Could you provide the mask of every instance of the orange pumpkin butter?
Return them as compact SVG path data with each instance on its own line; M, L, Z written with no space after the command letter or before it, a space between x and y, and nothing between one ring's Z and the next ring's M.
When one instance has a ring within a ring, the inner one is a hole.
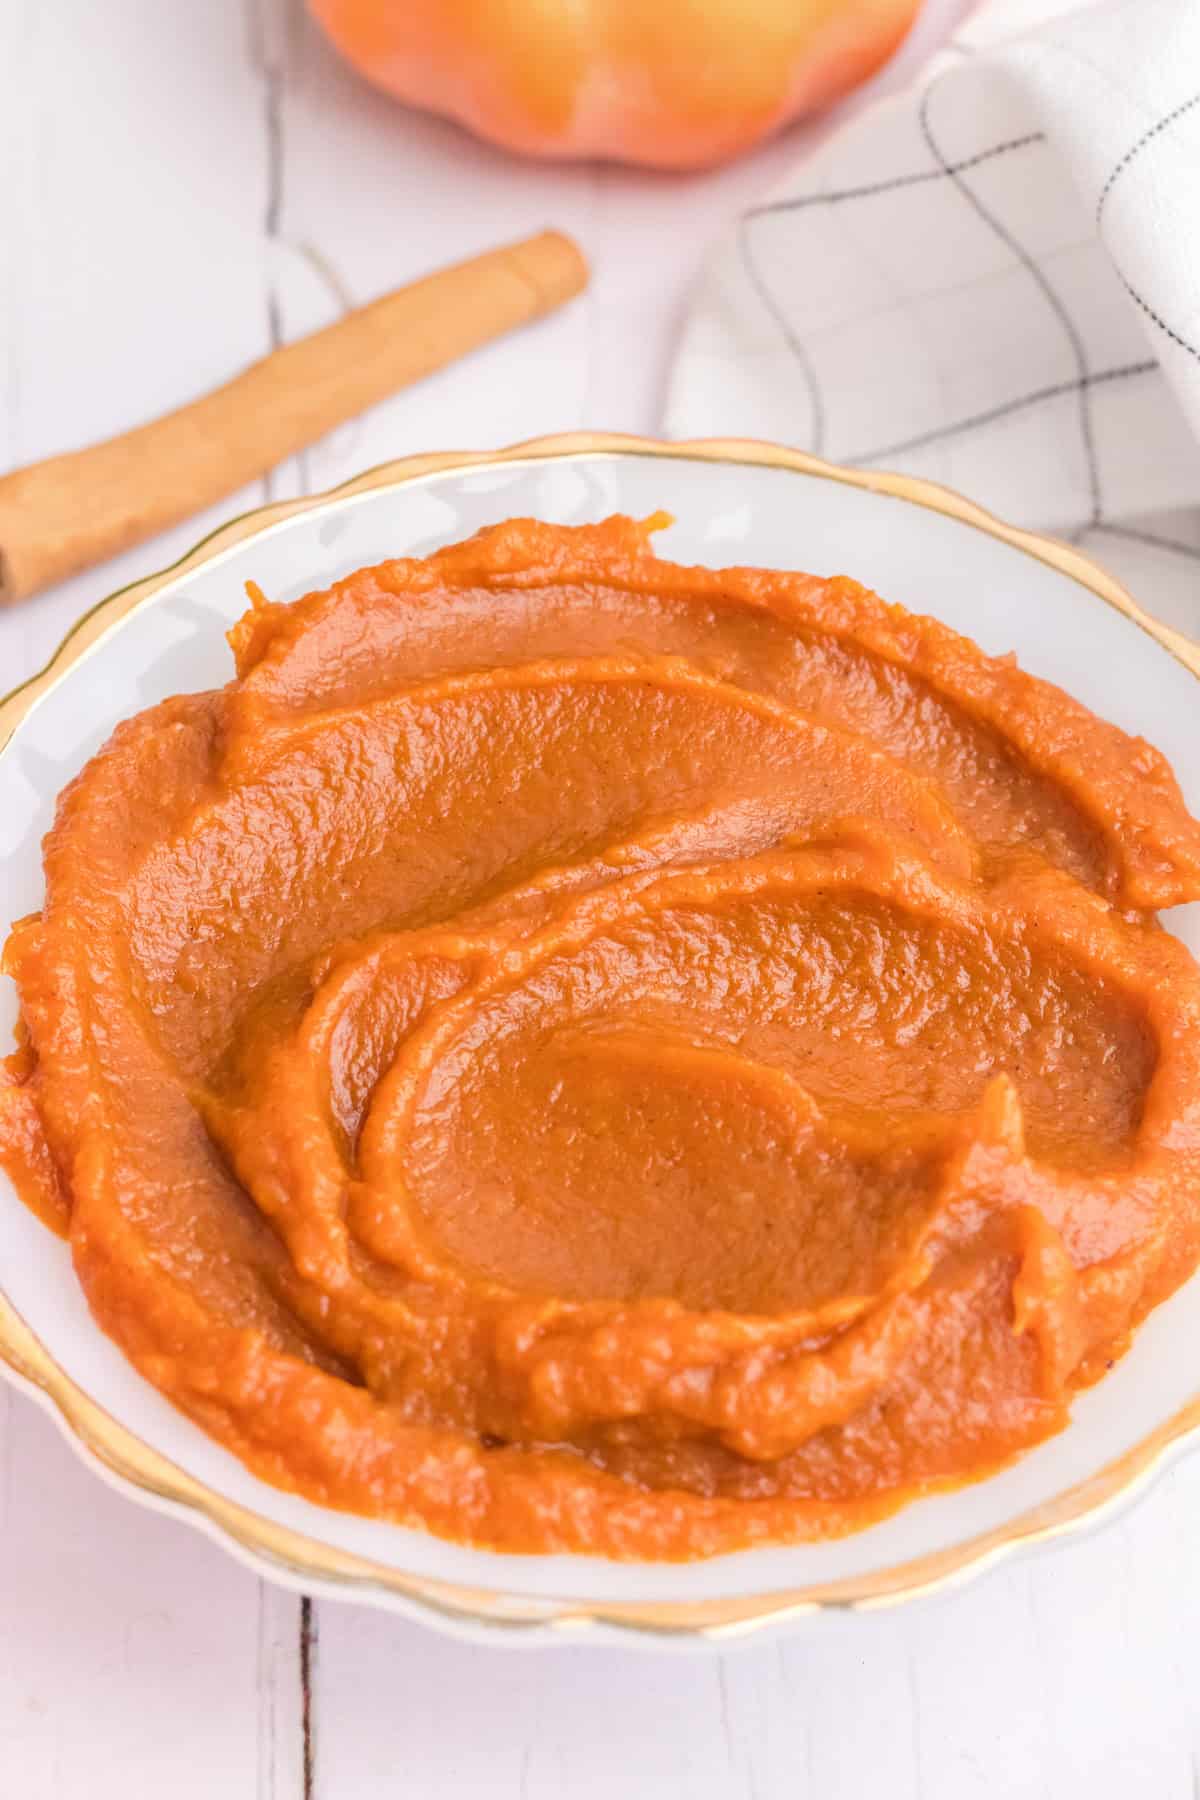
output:
M446 114L509 149L536 156L612 159L666 168L702 167L735 156L784 124L831 103L872 74L892 54L913 21L919 0L727 0L346 0L310 0L311 9L340 50L374 83L411 105Z
M27 1039L0 1090L0 1139L8 1168L49 1219L65 1215L74 1265L96 1317L146 1377L264 1478L330 1504L500 1549L675 1558L847 1532L927 1490L979 1476L1048 1434L1200 1256L1200 971L1153 911L1200 895L1200 834L1163 759L1060 692L843 578L682 568L653 556L646 526L615 519L573 530L515 520L422 560L388 561L284 608L259 600L232 634L238 677L219 692L170 700L123 725L65 793L45 846L46 904L9 939Z

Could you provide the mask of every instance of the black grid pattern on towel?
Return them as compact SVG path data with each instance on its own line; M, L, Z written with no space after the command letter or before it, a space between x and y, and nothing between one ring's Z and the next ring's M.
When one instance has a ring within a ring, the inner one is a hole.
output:
M1044 133L1030 133L1004 139L965 158L951 160L943 154L929 126L928 106L939 83L933 83L922 99L920 127L937 166L863 185L793 197L748 209L739 222L738 243L745 274L801 369L810 401L809 449L818 456L825 453L828 419L826 403L813 359L773 293L754 251L751 227L757 219L819 206L836 206L927 183L948 182L958 187L987 224L997 232L1039 283L1044 280L1031 257L991 215L963 181L964 174L984 164L1045 142ZM1075 332L1077 373L1068 381L1031 391L991 409L947 424L919 437L873 448L842 458L852 464L868 464L889 456L929 446L1066 392L1078 392L1082 397L1090 383L1142 372L1141 367L1090 373L1079 337L1060 300L1055 304L1069 332ZM1089 425L1085 440L1089 485L1099 518L1098 481Z
M903 188L944 180L1001 156L1045 141L1045 133L1037 132L1002 141L962 160L946 163L936 168L910 172L865 185L792 197L759 205L748 210L744 218L751 219L818 206L834 206L848 201L871 197Z
M1098 523L1102 513L1099 474L1092 426L1090 400L1091 375L1083 336L1060 295L1033 256L1006 225L988 208L959 173L952 170L932 129L930 107L936 88L934 83L922 96L919 112L919 122L927 145L972 209L1018 259L1040 291L1064 331L1075 365L1074 387L1078 397L1080 433L1088 485L1090 505L1088 523Z
M1200 562L1200 547L1157 533L1102 521L1093 528L1099 532L1166 551L1190 560Z
M835 206L908 187L961 178L962 172L1045 141L1041 132L1003 140L955 163L934 152L938 167L908 173L867 185L789 198L750 209L740 218L737 237L740 255L747 278L796 360L804 378L810 405L810 428L808 448L817 456L825 453L828 418L824 397L813 359L772 292L754 251L751 230L754 220L815 206ZM923 442L954 435L988 421L990 414L952 424ZM1037 392L1014 401L1011 411L1026 406L1045 396ZM846 458L851 462L870 462L887 450Z
M794 332L786 315L776 301L754 255L750 235L751 214L738 221L738 246L746 275L765 309L774 321L784 341L792 353L803 374L810 405L809 450L819 456L824 454L827 420L823 394L812 359L803 342Z
M1102 224L1104 211L1110 196L1119 179L1147 146L1200 103L1200 91L1189 97L1146 129L1129 150L1125 152L1108 177L1098 197L1095 219L1103 240ZM1113 267L1124 289L1135 304L1168 339L1200 362L1200 349L1167 322L1161 315L1129 281L1113 257ZM1200 187L1200 173L1196 184Z
M853 466L869 465L934 444L983 426L1042 402L1111 382L1153 373L1159 366L1151 359L1143 361L1106 369L1046 386L960 420L907 439L879 446L843 459ZM1089 522L1098 525L1098 518Z
M1104 529L1200 561L1200 550L1178 541L1111 525L1105 518L1089 398L1095 386L1153 374L1159 365L1152 359L1096 370L1090 368L1084 336L1068 307L1031 252L991 210L963 177L981 165L1045 142L1045 133L1035 132L1005 139L961 159L946 156L931 125L930 110L940 79L924 90L918 114L922 134L936 166L850 187L789 197L750 208L739 221L738 246L746 276L803 373L811 410L809 449L824 455L829 415L814 361L771 288L755 252L751 228L756 220L817 207L833 207L932 182L948 182L962 194L965 202L996 235L1027 272L1061 326L1074 371L1060 380L914 436L841 457L850 465L870 465L951 439L1027 409L1074 393L1078 398L1080 438L1089 494L1089 513L1079 529ZM1101 190L1095 211L1098 228L1113 187L1145 147L1200 102L1198 92L1148 127L1117 163ZM1200 360L1200 351L1165 321L1113 266L1130 297L1171 340Z

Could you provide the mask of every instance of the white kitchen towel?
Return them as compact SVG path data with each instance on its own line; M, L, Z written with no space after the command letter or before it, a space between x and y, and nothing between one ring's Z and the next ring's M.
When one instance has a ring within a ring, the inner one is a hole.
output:
M905 92L876 102L805 158L781 188L745 213L705 274L673 370L665 423L671 436L750 435L790 443L841 463L899 468L945 482L1010 520L1074 538L1120 574L1146 604L1181 627L1200 634L1200 0L1118 0L1081 10L1054 0L988 0Z

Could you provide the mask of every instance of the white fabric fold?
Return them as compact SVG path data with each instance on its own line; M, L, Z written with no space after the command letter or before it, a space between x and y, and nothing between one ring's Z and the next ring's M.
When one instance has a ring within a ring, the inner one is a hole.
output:
M1200 636L1200 0L1122 0L1078 10L1045 0L989 0L904 92L876 102L799 163L783 186L744 214L705 272L672 372L665 427L672 436L748 435L788 442L839 462L899 468L945 482L1011 520L1070 536L1123 576L1146 606Z

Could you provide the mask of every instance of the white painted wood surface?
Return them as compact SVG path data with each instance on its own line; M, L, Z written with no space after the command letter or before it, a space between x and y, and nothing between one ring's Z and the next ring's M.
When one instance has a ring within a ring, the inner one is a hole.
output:
M1002 1569L967 1590L900 1612L815 1622L785 1643L689 1660L578 1650L514 1653L464 1647L394 1619L328 1603L303 1611L189 1529L144 1512L111 1492L78 1461L39 1409L0 1388L0 1795L30 1800L164 1793L176 1800L375 1800L375 1796L488 1796L488 1800L836 1800L885 1792L899 1800L981 1800L1025 1796L1193 1800L1200 1791L1200 1458L1169 1475L1132 1515L1100 1534ZM322 487L405 450L502 442L575 426L652 431L673 330L699 255L743 197L765 188L795 150L795 138L720 176L675 180L588 169L534 170L486 150L452 128L394 110L338 66L290 0L148 7L139 0L0 0L0 466L27 461L128 426L214 383L268 347L439 263L552 222L576 232L595 261L592 291L566 313L397 399L272 476L273 494ZM74 617L103 592L181 553L212 516L0 619L0 690L39 666ZM926 44L960 7L946 0L925 24Z

